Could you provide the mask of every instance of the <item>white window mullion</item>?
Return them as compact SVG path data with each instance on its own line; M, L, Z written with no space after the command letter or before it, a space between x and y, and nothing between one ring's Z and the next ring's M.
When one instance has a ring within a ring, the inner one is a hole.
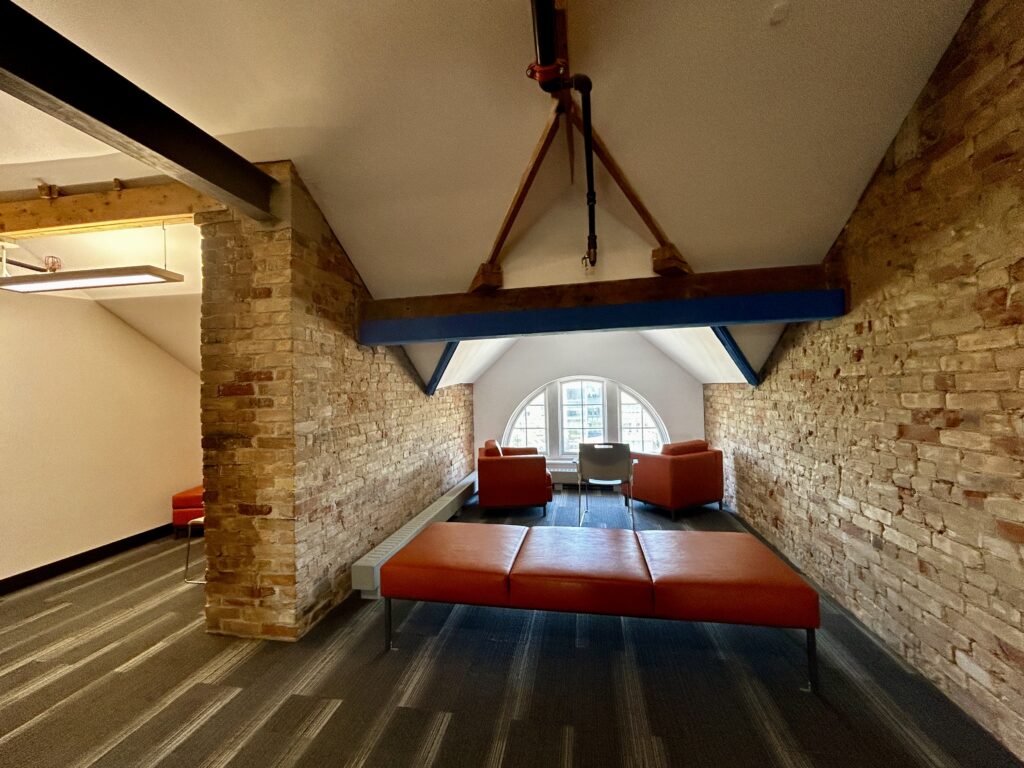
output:
M561 417L559 388L557 382L550 382L546 388L547 419L548 431L548 455L554 457L561 456L561 432L560 423Z
M620 434L619 405L619 388L616 382L610 380L606 382L605 393L606 401L605 405L606 423L606 439L610 442L622 442L619 438Z

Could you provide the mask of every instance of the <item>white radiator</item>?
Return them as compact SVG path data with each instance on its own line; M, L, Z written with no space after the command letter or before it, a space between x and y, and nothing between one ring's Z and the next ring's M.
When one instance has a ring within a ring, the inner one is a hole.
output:
M352 565L352 587L361 591L361 596L365 599L380 599L380 568L388 559L412 539L425 527L433 522L446 521L459 511L467 499L471 497L475 490L476 475L474 471L373 549Z

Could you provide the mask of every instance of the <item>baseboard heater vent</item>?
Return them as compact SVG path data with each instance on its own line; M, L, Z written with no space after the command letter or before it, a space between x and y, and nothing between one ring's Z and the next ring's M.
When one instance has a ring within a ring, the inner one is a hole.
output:
M380 599L380 568L384 563L429 524L450 519L474 493L476 478L474 471L373 549L353 564L351 572L353 589L359 589L364 599Z

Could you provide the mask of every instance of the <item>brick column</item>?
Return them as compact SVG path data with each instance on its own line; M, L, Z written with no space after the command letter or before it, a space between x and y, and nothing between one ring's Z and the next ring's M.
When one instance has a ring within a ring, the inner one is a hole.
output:
M207 627L210 631L245 636L296 638L295 599L294 463L295 431L292 398L293 354L291 280L291 231L289 221L266 225L225 211L198 214L195 220L202 233L203 289L202 312L202 423L206 517L207 585Z
M351 591L350 564L472 470L472 399L470 386L448 388L428 399L403 351L359 346L355 340L357 300L370 294L291 164L285 161L264 167L282 183L275 205L283 220L265 225L227 211L196 215L202 234L203 273L202 346L202 415L207 532L207 629L213 633L295 640Z

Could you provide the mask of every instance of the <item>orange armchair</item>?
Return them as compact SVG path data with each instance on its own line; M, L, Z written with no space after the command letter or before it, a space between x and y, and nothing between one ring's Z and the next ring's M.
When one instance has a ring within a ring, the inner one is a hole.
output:
M676 511L687 507L716 502L721 506L724 493L722 451L709 448L704 440L692 440L684 442L664 444L661 454L635 453L632 493L634 499L646 502L669 510L675 520Z
M537 448L516 448L499 446L494 440L488 440L479 451L477 464L479 503L480 508L543 506L546 514L546 504L552 500L552 481L550 473L546 469L546 458L538 454Z

